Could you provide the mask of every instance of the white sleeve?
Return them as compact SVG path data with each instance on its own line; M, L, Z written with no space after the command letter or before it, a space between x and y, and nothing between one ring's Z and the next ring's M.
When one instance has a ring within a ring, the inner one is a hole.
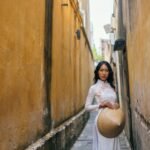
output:
M85 108L86 111L94 111L98 110L99 106L97 103L97 105L93 105L92 103L94 98L94 94L93 87L92 85L89 89L88 94L86 99Z

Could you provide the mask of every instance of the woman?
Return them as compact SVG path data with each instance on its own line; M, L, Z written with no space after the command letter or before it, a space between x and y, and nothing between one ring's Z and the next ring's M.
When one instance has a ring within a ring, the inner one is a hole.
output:
M113 72L111 67L109 63L105 61L101 61L97 66L94 73L95 73L94 82L96 83L90 87L89 90L88 94L86 99L85 108L87 111L94 111L94 110L98 111L97 116L94 123L93 140L93 150L120 150L119 138L118 137L114 138L107 138L105 137L100 134L97 127L97 123L98 113L100 113L103 108L107 107L112 109L116 109L119 108L119 104L117 102L117 98L115 90L115 86L113 84ZM97 103L98 104L93 104L92 105L94 97Z

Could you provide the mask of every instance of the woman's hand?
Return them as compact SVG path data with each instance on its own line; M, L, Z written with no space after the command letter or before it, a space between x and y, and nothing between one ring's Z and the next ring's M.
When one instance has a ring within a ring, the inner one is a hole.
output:
M107 107L111 109L118 109L119 108L119 104L117 103L112 103L107 101L103 101L102 103L101 101L101 105L100 103L99 108L106 108Z
M115 102L113 105L114 105L114 109L116 109L120 108L120 105L119 104Z
M101 102L101 104L99 106L99 108L106 108L107 107L113 109L114 107L112 103L107 101L105 101Z

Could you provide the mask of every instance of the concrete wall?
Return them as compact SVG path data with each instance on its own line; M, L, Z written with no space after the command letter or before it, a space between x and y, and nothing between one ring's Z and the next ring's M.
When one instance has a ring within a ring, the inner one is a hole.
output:
M130 103L131 103L130 96L128 78L128 66L127 55L128 49L125 49L121 51L117 51L113 52L113 60L117 67L115 69L116 74L118 73L116 82L118 86L118 92L119 98L122 102L124 110L126 114L126 119L125 132L131 144L132 142L132 121ZM128 1L114 0L114 6L113 17L114 15L112 26L115 28L114 33L115 40L120 39L125 39L126 41L126 36L128 17L128 11L125 9L129 8L127 7Z
M44 143L43 149L51 149L51 143L57 139L59 148L62 149L68 144L72 144L71 140L74 141L77 136L81 131L87 119L87 114L80 112L83 108L87 92L92 79L93 67L93 63L90 48L84 28L81 28L82 24L82 20L78 12L78 2L73 0L64 1L58 0L53 1L53 6L51 0L42 1L36 0L25 1L25 0L6 0L0 2L0 16L1 20L0 27L0 61L0 84L1 82L0 92L0 150L21 150L35 142L37 140L50 133L52 136L40 145L35 149L39 149ZM63 136L66 135L62 142L59 138L57 127L61 126L60 130ZM80 40L77 39L76 32L79 28L81 36ZM63 2L68 4L68 6L62 6ZM75 119L69 120L75 115L77 115ZM81 127L77 129L77 125L81 123ZM66 143L62 147L61 142ZM56 146L52 150L59 149ZM64 121L67 124L63 125ZM53 134L54 129L56 134ZM53 16L51 13L53 9ZM52 26L52 32L51 32L51 24Z

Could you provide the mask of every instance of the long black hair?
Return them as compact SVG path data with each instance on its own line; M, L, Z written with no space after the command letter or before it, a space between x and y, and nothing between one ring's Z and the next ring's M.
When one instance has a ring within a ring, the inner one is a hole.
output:
M114 75L112 69L110 65L107 61L103 61L99 62L95 69L94 74L95 74L94 79L94 83L96 83L99 78L100 80L99 74L98 76L98 72L102 65L105 64L107 67L109 71L109 74L107 79L108 83L112 86L111 87L115 89L115 87L113 83L114 81Z

